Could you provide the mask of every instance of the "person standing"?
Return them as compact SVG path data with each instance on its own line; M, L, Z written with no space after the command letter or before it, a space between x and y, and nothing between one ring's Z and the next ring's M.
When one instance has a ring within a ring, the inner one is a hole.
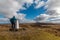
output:
M16 20L18 20L14 17L16 16L14 16L10 19L12 31L13 30L15 29Z

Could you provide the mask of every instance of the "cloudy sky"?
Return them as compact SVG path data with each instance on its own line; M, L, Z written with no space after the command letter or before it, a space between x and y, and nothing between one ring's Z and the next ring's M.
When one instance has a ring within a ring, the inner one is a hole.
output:
M20 22L25 23L39 22L43 22L50 23L50 22L55 23L60 23L60 0L0 0L0 23L8 23L10 18L12 18L14 16L18 19L19 19Z

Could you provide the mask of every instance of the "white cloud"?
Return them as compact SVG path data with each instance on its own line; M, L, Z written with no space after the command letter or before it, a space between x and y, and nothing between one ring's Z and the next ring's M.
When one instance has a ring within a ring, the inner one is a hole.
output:
M57 12L53 10L50 10L48 11L44 14L42 14L38 15L35 19L36 22L46 22L49 23L47 22L52 23L58 23L58 20L60 23L60 16L58 12L57 14Z
M60 7L60 0L48 0L47 3L48 6L49 4L49 10L51 8Z
M37 22L44 22L48 19L49 15L45 14L40 14L42 15L38 15L34 20Z
M25 19L26 14L19 13L17 17L18 19L23 20Z
M35 18L36 20L39 20L41 22L43 21L43 22L60 23L60 0L49 0L46 3L47 6L46 6L47 10L45 14L42 14L42 16L40 15L38 18ZM41 21L41 20L43 20ZM45 16L44 16L45 15ZM48 15L48 16L47 15Z
M20 4L29 3L33 3L33 0L17 0Z
M24 5L22 4L27 3L28 8L31 4L35 3L36 4L35 8L39 8L47 4L46 3L46 2L39 0L34 0L36 1L32 0L27 1L29 0L16 0L21 4L19 5ZM26 8L25 7L25 9L26 9Z
M59 12L60 14L59 10L60 12L60 0L48 0L46 4L48 5L48 10L56 10L58 14Z
M45 5L45 2L44 1L40 1L35 8L39 8Z
M28 22L25 20L25 16L27 15L19 13L18 16L15 17L21 22L19 23L23 22L24 24L24 21ZM2 24L6 23L10 23L9 19L7 18L0 18L0 23Z
M10 23L8 18L0 18L0 24L3 24Z
M15 13L20 9L25 9L23 6L24 3L27 2L25 3L30 3L30 4L34 1L32 0L27 1L29 0L0 0L0 14L4 15L6 18L11 18L11 17L19 15L19 14ZM29 6L29 4L26 5ZM22 14L20 14L20 15L21 15Z
M60 20L60 0L48 0L47 5L48 5L48 9L47 14L53 14L49 16L52 16L49 18L53 18L50 20L55 23L58 22L56 23L60 23L60 21L57 20ZM50 12L49 13L49 11L50 11Z
M27 3L27 7L29 7L33 2L33 0L17 0L20 5L21 9L26 9L25 7L21 7L25 4L23 3Z
M19 5L17 1L11 0L0 0L0 13L4 15L5 17L9 18L18 14L15 12L18 11L19 7Z
M20 23L36 23L36 21L27 19L23 19L25 20L20 20Z
M15 17L19 20L19 23L35 23L37 21L27 19L25 18L26 14L19 13L18 16ZM0 24L10 23L10 22L8 18L0 18Z

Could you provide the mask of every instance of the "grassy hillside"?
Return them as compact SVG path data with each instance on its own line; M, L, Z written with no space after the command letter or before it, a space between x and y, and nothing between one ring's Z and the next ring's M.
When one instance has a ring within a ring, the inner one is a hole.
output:
M58 37L52 34L39 30L34 29L30 30L29 29L27 30L21 30L17 32L12 32L14 31L10 32L12 31L1 31L0 34L0 40L60 40L60 37Z
M20 25L21 29L19 29L19 31L15 32L14 31L9 31L9 29L11 25L0 25L0 40L60 40L60 37L59 36L55 36L54 33L50 33L50 31L52 32L54 32L53 30L55 30L55 27L52 27L52 26L48 27L48 29L46 27L43 27L41 28L41 26L38 25L29 25L29 24L27 25L28 24ZM50 30L49 32L47 32L48 29ZM23 30L24 27L26 30ZM52 27L52 28L49 27ZM36 26L36 27L35 27ZM39 27L38 26L39 26ZM51 29L51 30L50 29ZM53 29L53 30L52 29ZM45 31L44 31L45 30Z

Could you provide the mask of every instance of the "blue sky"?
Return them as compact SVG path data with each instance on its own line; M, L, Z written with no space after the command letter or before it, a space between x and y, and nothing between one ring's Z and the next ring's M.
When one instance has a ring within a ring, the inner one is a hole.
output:
M44 9L45 5L41 7L36 9L35 6L38 5L34 3L32 4L27 8L26 3L22 6L26 8L25 10L21 9L18 11L16 12L19 13L26 14L25 18L28 19L32 20L33 19L37 16L41 14L44 14L47 9ZM0 13L0 18L4 18L4 14L1 15ZM40 3L42 1L47 2L47 0L40 0ZM35 1L36 0L34 0L34 1Z
M18 19L23 21L26 22L30 22L28 21L33 22L35 22L33 21L38 22L52 22L57 23L55 22L60 23L60 0L52 0L54 1L50 0L0 0L0 22L4 22L3 23L6 21L7 23L7 19L9 21L8 19L13 17L14 16ZM56 7L56 5L57 5L57 6Z
M17 12L20 13L26 14L26 19L30 19L30 20L35 18L37 16L41 14L46 13L44 12L48 9L44 9L45 5L41 7L36 9L37 8L33 8L37 5L34 3L32 5L27 8L25 3L25 5L22 5L28 9L25 10L21 9ZM46 2L48 0L40 0Z

